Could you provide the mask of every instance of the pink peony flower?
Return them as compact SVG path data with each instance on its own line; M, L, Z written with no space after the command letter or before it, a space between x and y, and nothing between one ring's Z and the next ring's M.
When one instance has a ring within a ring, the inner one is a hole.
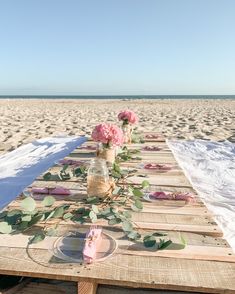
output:
M123 144L123 133L121 129L115 125L110 124L106 124L102 123L102 124L97 125L94 129L91 136L94 141L99 142L103 142L101 143L106 144L109 146L119 146Z
M125 110L127 111L123 111L118 114L118 118L121 122L121 120L126 124L131 123L129 124L134 124L138 122L138 118L136 114L133 111L129 110Z

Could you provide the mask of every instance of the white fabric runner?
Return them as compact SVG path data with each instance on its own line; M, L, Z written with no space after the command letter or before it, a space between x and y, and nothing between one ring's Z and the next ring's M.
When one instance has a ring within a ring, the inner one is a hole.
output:
M8 204L20 194L24 188L31 184L37 176L44 172L54 164L58 160L63 158L73 151L77 147L84 143L87 140L86 137L69 137L52 137L40 139L26 145L22 146L15 150L0 157L0 210Z
M190 181L192 185L210 211L215 215L215 219L224 233L224 237L233 249L235 252L235 145L227 141L223 142L212 142L200 140L188 141L173 141L167 141L169 147L172 151L176 159Z

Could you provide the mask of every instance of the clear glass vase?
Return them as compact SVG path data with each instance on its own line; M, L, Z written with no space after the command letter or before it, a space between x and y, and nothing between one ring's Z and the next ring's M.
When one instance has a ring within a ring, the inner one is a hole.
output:
M124 124L123 126L122 124L122 128L124 139L124 143L127 144L131 144L132 142L132 127L128 124Z
M116 156L116 149L115 147L105 148L103 146L101 142L99 145L98 143L97 152L97 157L102 159L106 160L109 165L114 163Z
M87 193L89 197L94 197L94 196L103 198L104 197L108 195L110 189L109 172L108 168L104 159L96 158L91 160L90 166L88 170L87 183Z

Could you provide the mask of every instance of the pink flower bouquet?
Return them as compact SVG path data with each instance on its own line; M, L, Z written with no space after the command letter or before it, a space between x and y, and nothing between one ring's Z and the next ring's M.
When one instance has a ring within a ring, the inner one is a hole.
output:
M138 122L138 118L136 114L133 111L129 110L125 110L127 111L123 111L118 114L118 117L119 121L123 121L123 125L134 124L136 124Z
M91 136L94 141L102 143L104 148L109 148L113 146L113 147L120 146L123 144L123 133L121 129L115 125L102 123L102 124L97 125L94 129Z

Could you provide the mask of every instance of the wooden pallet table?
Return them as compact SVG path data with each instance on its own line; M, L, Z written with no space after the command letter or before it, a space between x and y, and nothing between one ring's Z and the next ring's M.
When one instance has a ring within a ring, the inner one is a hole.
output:
M28 245L28 237L37 230L37 226L21 235L0 235L0 274L16 275L78 282L78 293L96 293L97 284L124 286L139 288L143 288L205 293L235 293L235 255L223 237L222 231L214 221L213 217L191 186L164 140L160 138L155 140L148 139L145 144L134 144L129 147L141 150L141 161L132 161L121 165L137 169L137 173L128 180L136 185L146 179L154 186L161 187L170 191L189 191L195 193L197 202L186 204L182 201L166 200L152 203L144 202L143 212L133 213L133 219L140 229L150 231L154 230L167 231L173 243L168 249L160 251L144 248L142 244L132 242L126 239L118 226L110 227L105 221L99 222L110 235L117 240L118 248L112 256L101 262L88 265L59 261L49 249L54 237L48 237L40 243ZM64 186L76 192L72 197L67 197L58 196L54 207L68 201L72 203L86 197L86 189L76 181L69 180L63 183ZM160 163L168 163L173 165L174 169L168 172L146 171L141 165L149 162ZM87 160L95 156L94 150L76 149L68 158ZM83 227L88 228L89 224L81 225L63 221L58 225L61 235L71 230L78 230ZM145 151L141 149L147 145L156 145L162 148L158 151ZM187 245L183 250L178 243L180 233L187 241ZM47 186L47 184L41 176L31 185ZM8 208L17 208L19 204L19 198L10 204ZM89 140L88 145L95 144ZM59 169L55 165L52 170Z

